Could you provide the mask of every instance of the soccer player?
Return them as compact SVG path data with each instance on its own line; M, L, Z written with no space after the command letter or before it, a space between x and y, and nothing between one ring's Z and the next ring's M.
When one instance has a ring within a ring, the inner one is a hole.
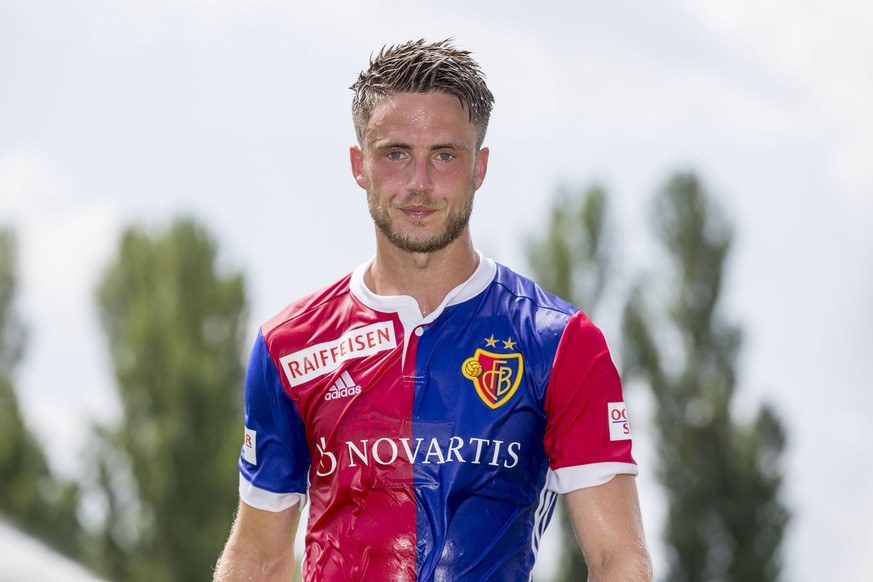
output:
M420 41L382 49L354 84L353 115L358 144L350 148L351 174L366 194L376 236L376 256L334 284L297 301L261 326L250 360L245 385L245 438L239 459L241 505L216 573L216 580L289 580L294 566L293 542L304 503L310 502L303 580L411 581L416 580L528 580L558 494L565 495L570 518L589 566L591 580L651 580L651 568L642 530L629 431L620 381L603 336L582 311L474 250L468 225L475 193L485 178L490 151L482 146L494 99L475 60L447 41L430 44Z

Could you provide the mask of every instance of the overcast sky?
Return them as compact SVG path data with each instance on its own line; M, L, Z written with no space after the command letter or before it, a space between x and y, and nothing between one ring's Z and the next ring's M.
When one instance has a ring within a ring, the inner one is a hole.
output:
M553 193L561 185L604 185L614 210L612 244L621 281L643 265L657 270L659 258L646 226L653 194L675 170L696 170L737 228L722 314L745 330L736 410L747 415L764 399L775 404L789 431L785 496L794 513L786 543L786 581L857 580L870 570L873 541L873 422L873 123L873 5L859 0L690 0L539 3L508 1L405 3L375 1L173 0L6 0L0 3L0 226L12 226L19 237L20 291L18 309L31 331L27 355L15 378L27 421L48 448L56 468L74 476L91 419L111 420L119 412L92 293L124 226L133 222L163 227L182 213L200 219L220 243L223 266L246 273L252 316L251 329L295 298L340 277L375 252L363 193L351 180L347 147L353 143L348 86L380 46L420 38L455 38L458 45L475 52L497 100L486 144L491 148L489 174L477 197L472 228L479 249L526 274L525 242L545 224ZM666 560L659 539L661 508L647 420L634 420L645 522L658 569ZM646 392L635 388L627 393L629 411L648 409ZM607 308L599 322L615 344L618 321Z

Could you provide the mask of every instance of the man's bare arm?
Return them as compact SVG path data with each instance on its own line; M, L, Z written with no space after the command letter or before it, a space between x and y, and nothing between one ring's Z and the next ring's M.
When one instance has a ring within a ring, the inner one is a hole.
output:
M294 541L300 517L300 505L275 513L254 508L240 500L239 509L227 543L218 563L213 582L272 581L290 582L294 568Z
M651 564L644 537L635 478L630 475L617 475L603 485L571 491L565 495L569 516L589 567L589 582L651 582L653 577Z

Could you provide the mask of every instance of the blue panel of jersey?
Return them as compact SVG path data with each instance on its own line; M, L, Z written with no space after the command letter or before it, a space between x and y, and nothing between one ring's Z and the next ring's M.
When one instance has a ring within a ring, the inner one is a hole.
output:
M257 432L256 452L258 464L250 464L241 453L239 463L240 471L251 484L259 488L276 493L307 493L310 458L306 443L304 425L290 397L285 392L277 369L268 351L263 335L260 331L252 351L245 381L246 396L245 427Z
M413 419L413 441L422 440L414 471L417 512L417 569L421 580L526 580L534 564L537 542L550 517L556 495L544 491L548 464L543 445L545 429L545 392L558 343L575 307L548 294L528 280L499 267L496 279L483 293L466 302L448 307L418 338ZM522 354L524 369L519 386L508 401L494 409L488 406L478 394L472 381L460 374L465 361L479 348L492 352ZM451 459L426 454L433 437L443 444L442 457L453 443L457 446Z

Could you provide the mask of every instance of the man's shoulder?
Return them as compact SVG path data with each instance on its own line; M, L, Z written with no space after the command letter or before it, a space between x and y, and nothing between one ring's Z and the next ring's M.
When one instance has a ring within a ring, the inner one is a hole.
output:
M581 309L566 300L544 289L536 282L530 278L515 271L504 265L498 263L494 284L500 287L503 292L508 293L518 298L527 300L531 307L561 312L569 316L574 314Z
M335 282L300 298L291 303L261 325L261 332L265 338L277 330L292 324L298 319L316 316L324 310L329 309L338 302L348 298L349 294L351 274L347 275Z

